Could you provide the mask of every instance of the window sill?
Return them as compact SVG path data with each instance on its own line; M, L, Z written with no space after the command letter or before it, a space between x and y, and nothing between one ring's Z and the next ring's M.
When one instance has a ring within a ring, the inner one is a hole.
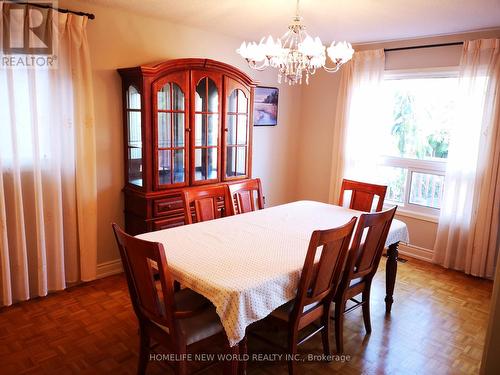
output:
M419 220L435 223L437 224L440 216L436 215L428 214L419 212L411 211L407 209L398 206L398 208L396 212L396 216L401 216L413 218ZM384 207L384 209L389 208L391 207Z

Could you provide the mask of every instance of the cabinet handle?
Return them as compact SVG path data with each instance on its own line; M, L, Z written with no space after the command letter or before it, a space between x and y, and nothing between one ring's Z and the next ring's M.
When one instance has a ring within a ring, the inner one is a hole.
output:
M187 133L188 132L191 132L191 129L190 128L186 128Z
M223 129L226 131L224 132L228 132L228 128Z

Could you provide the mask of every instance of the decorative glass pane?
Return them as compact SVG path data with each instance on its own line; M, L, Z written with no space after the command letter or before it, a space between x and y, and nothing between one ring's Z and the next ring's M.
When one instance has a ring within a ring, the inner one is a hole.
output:
M206 164L207 158L207 149L195 149L195 180L199 181L200 180L206 180L207 178L206 172L207 172Z
M241 176L246 174L246 148L244 147L238 147L237 150L237 158L236 156L237 161L236 165L237 167L236 176Z
M439 209L441 204L444 182L444 176L432 174L424 173L412 172L411 177L411 185L410 190L409 203Z
M157 101L158 109L161 110L171 110L171 100L170 96L171 92L169 83L167 83L158 91L157 96Z
M167 113L159 112L158 115L158 148L167 148L171 147L171 113Z
M236 115L227 115L227 124L226 122L227 130L227 144L232 145L236 144Z
M237 100L238 90L234 90L230 95L228 99L228 112L236 112L237 108Z
M172 86L173 107L173 111L174 110L184 111L184 94L181 89L177 84L173 83Z
M217 113L218 111L218 102L219 104L218 96L218 92L217 88L215 84L211 79L207 78L208 82L208 111Z
M173 182L175 183L179 183L184 182L184 172L185 168L184 161L184 150L174 150L174 160L173 158L174 166L174 171Z
M237 134L237 143L241 145L243 144L243 145L247 143L247 116L245 115L238 115Z
M173 138L173 146L176 147L182 147L184 146L185 124L185 117L184 113L173 113L173 133L174 131Z
M218 166L217 152L217 148L209 148L208 151L208 179L215 179L217 178Z
M206 115L200 114L195 114L195 146L206 146Z
M241 113L247 113L247 107L248 101L243 91L241 90L237 90L238 94L238 112Z
M141 112L137 111L128 111L128 140L129 146L142 147L141 124Z
M196 87L195 104L195 111L199 112L206 111L206 106L207 102L206 97L206 78L203 78L198 84Z
M128 179L129 183L139 186L143 186L142 175L142 149L140 148L128 147Z
M171 171L171 150L160 150L158 153L158 174L159 184L162 185L166 184L170 184L172 180Z
M234 147L227 147L226 152L226 176L228 177L232 177L236 176L236 148Z
M218 120L218 114L211 114L213 115L208 115L208 145L211 146L217 146L218 142L218 131L219 127Z
M129 86L127 98L127 108L130 109L135 109L140 110L141 108L141 96L137 89L133 86Z

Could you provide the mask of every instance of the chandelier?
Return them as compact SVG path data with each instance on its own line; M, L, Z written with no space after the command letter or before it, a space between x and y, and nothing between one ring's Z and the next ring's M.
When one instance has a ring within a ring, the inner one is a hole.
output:
M314 74L319 67L330 73L337 72L343 64L350 60L354 52L350 43L346 42L334 42L327 48L323 45L319 37L312 38L305 30L305 26L301 23L302 19L299 14L299 0L297 0L296 9L296 14L286 33L280 38L273 40L273 36L263 37L259 43L251 42L243 42L236 52L244 58L251 68L260 71L265 70L268 66L278 69L278 82L281 83L282 78L291 85L301 84L304 74L307 85L309 82L309 76ZM327 68L325 50L334 65Z

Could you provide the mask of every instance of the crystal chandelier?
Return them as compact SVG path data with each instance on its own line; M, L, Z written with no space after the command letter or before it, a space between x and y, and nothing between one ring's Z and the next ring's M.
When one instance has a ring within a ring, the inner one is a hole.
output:
M332 73L337 72L342 65L351 59L354 52L350 43L346 42L334 42L327 48L323 45L319 37L312 38L305 30L305 26L301 23L302 17L299 16L299 0L297 0L296 9L296 14L286 33L275 41L272 36L262 38L259 44L252 42L243 42L237 51L248 63L251 68L261 71L269 66L278 69L278 82L281 83L282 78L291 85L301 84L304 73L306 84L309 84L309 76L314 74L318 68L323 67L325 71ZM325 50L334 65L327 68Z

